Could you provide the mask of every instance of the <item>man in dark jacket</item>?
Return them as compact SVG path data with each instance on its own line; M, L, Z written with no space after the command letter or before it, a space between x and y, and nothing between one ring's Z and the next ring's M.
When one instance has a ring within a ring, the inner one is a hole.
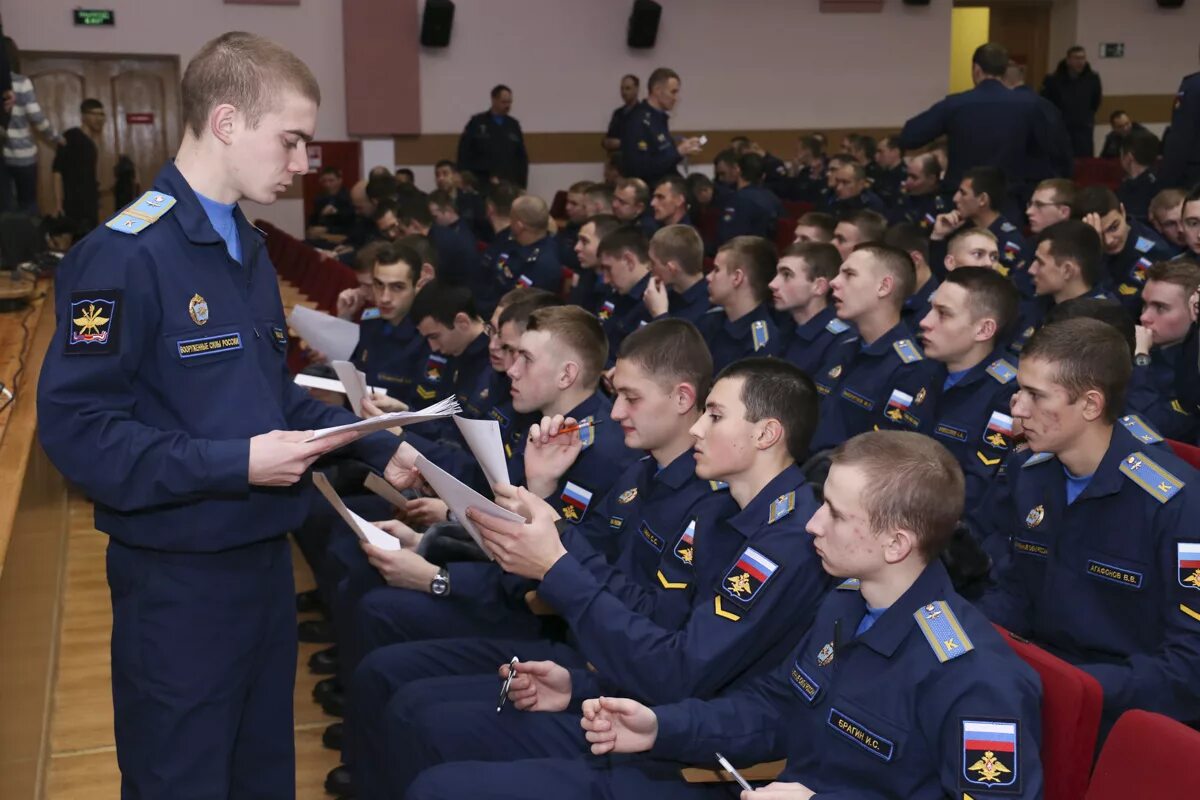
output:
M1103 98L1100 76L1092 70L1087 60L1086 49L1077 45L1069 49L1055 71L1043 80L1042 94L1061 110L1070 137L1075 158L1094 157L1093 129L1095 115Z
M495 180L508 180L522 187L527 185L528 171L528 159L520 123L510 115L513 98L512 89L501 84L491 90L491 109L471 117L460 137L457 158L459 168L474 173L482 187Z

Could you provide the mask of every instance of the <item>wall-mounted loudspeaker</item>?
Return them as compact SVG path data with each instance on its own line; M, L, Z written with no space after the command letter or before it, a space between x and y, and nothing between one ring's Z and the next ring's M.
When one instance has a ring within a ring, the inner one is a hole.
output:
M903 5L920 6L927 6L930 4L930 0L903 0Z
M1182 7L1184 3L1184 0L1157 0L1157 3L1160 8L1168 8L1173 9Z
M421 46L442 48L447 47L450 41L452 27L455 10L455 3L451 0L426 0L423 15L420 36Z
M630 48L643 49L652 48L655 44L662 11L662 6L654 0L635 0L628 24L627 44Z

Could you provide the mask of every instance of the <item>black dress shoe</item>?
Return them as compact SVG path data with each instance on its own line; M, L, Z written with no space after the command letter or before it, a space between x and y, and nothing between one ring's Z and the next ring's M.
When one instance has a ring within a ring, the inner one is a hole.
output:
M321 703L325 697L334 692L340 692L343 688L338 677L334 676L318 681L315 685L312 692L312 697L316 702Z
M340 688L326 695L323 699L319 701L322 709L325 713L331 716L340 718L344 717L344 693Z
M323 733L322 738L323 747L335 751L341 751L343 738L343 723L338 722L329 725Z
M332 675L336 674L339 666L338 647L334 646L317 652L312 655L309 660L308 665L310 672L316 675Z
M354 797L355 791L352 773L346 766L342 765L335 768L328 773L324 783L324 788L327 793L341 798Z
M297 634L300 642L311 643L331 644L335 641L332 623L326 620L309 620L298 623Z
M298 613L325 612L324 603L318 590L314 589L309 591L301 592L296 595L296 608Z

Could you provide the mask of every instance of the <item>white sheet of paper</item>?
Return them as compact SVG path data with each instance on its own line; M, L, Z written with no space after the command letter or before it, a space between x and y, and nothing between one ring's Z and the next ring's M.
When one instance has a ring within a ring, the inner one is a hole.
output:
M348 361L334 360L331 365L346 390L347 397L352 411L359 417L363 417L362 408L362 401L364 397L366 384L365 374L357 369L354 364Z
M369 473L364 482L365 487L397 508L402 510L406 508L408 500L384 479L374 473Z
M437 466L421 455L417 460L416 465L422 476L429 485L446 504L457 520L490 559L494 559L476 526L470 521L466 513L471 508L514 522L525 523L524 518L497 505Z
M494 420L475 420L457 416L453 418L472 453L476 457L489 484L494 487L500 484L510 484L510 479L499 424Z
M318 311L297 304L287 320L290 327L312 348L332 360L348 360L359 342L359 326L352 322Z
M449 398L422 410L405 412L393 412L347 424L318 430L305 442L311 442L343 431L352 430L367 433L394 427L402 427L454 415L462 411L455 398Z
M360 539L384 550L401 550L400 541L358 515L346 506L333 488L324 474L318 472L313 474L313 482L319 491Z
M344 394L347 394L346 389L340 380L299 373L295 376L294 381L299 386ZM368 386L366 388L368 393L383 393L387 390L378 387Z

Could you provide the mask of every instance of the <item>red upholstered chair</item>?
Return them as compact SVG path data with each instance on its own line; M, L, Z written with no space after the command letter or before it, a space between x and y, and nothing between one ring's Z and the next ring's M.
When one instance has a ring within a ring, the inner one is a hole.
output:
M1031 643L1016 637L1000 626L996 626L1014 651L1039 674L1043 685L1041 754L1044 782L1044 800L1079 800L1087 787L1098 734L1102 703L1102 690L1095 678Z
M705 243L707 244L716 241L717 227L720 218L721 210L713 206L708 206L701 210L696 220L696 227Z
M1129 798L1181 798L1196 797L1199 793L1195 775L1189 766L1200 762L1200 733L1168 717L1140 710L1129 710L1120 717L1106 739L1086 793L1085 800L1125 800Z
M1166 440L1174 454L1188 463L1195 468L1200 469L1200 447L1173 440Z
M800 201L783 200L782 203L786 212L787 216L796 218L797 220L806 213L813 211L815 207L813 203Z
M576 274L574 270L565 266L561 266L561 272L560 289L559 293L564 302L568 300L573 287Z
M558 190L555 194L550 207L550 216L556 219L565 219L567 215L566 212L566 205L568 194L567 190Z
M782 217L777 220L775 236L775 243L778 249L782 251L793 243L795 236L795 230L797 223L797 219L792 217Z
M481 240L476 240L476 248L479 254L483 254L488 249L489 243Z
M1075 169L1074 180L1078 186L1082 187L1099 185L1107 187L1115 191L1125 177L1119 161L1115 159L1081 158L1075 160Z

